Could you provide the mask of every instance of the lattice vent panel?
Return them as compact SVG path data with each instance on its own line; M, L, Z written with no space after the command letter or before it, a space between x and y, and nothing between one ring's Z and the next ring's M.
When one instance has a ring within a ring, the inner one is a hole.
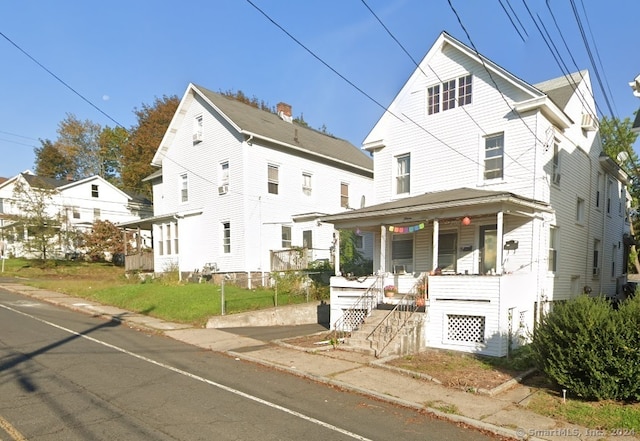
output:
M484 343L485 327L485 316L447 315L447 339L453 341L479 343Z
M367 316L367 309L343 309L343 326L345 331L351 331L357 329L364 321Z

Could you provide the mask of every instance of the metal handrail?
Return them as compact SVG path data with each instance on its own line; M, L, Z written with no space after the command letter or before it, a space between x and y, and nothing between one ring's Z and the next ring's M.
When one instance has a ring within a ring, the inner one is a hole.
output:
M404 327L416 311L421 307L417 305L416 299L421 295L426 296L426 280L423 275L412 287L408 293L404 294L398 303L372 331L366 339L374 343L375 336L382 336L382 341L383 345L375 350L375 356L379 358L382 353ZM422 295L418 293L421 284L423 284L424 290ZM392 321L397 321L399 326L393 326ZM389 330L392 332L385 332Z
M333 328L333 345L336 346L349 336L352 331L358 328L371 313L371 312L377 305L378 301L382 294L383 277L378 275L375 280L359 298L348 309L344 310L342 315L339 319L335 321ZM364 313L356 313L357 310L359 312L364 311Z

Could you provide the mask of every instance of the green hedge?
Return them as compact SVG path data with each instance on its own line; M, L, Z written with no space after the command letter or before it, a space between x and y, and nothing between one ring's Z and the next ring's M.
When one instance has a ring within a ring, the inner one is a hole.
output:
M566 302L555 304L553 310L543 318L535 331L531 346L537 366L552 380L571 394L588 399L634 401L640 400L640 296L624 301L616 311L605 298L592 298L584 295Z

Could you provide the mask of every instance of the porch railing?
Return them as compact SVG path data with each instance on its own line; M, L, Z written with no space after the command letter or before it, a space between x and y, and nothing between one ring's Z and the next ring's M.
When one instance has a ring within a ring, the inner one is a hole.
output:
M372 310L376 307L378 302L382 295L383 276L378 275L373 283L349 308L344 310L340 318L333 324L333 342L334 346L343 342L345 338L349 337L352 331L357 330L364 322L366 318L370 316Z
M405 293L395 306L365 339L372 342L372 345L375 349L375 356L379 357L400 332L411 322L411 319L420 307L416 300L419 298L424 298L424 281L419 279L407 293Z

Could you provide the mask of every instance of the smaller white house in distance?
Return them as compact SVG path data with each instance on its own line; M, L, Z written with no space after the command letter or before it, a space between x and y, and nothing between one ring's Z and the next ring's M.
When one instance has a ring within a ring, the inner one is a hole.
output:
M373 160L347 141L293 121L291 105L278 103L277 114L190 83L152 161L159 170L146 178L153 186L154 216L142 223L127 223L121 227L152 226L154 242L154 272L159 273L177 269L185 276L198 270L209 269L214 272L260 280L273 271L307 268L309 262L330 259L334 251L336 232L331 224L318 221L319 216L359 208L369 203L373 194ZM372 250L371 235L364 235L358 244L363 252Z
M33 197L37 190L45 190L51 196L40 199L47 205L44 211L48 216L60 219L60 233L48 252L51 257L60 258L81 251L75 242L71 233L90 231L95 220L109 221L114 224L152 216L152 204L147 198L122 191L101 177L94 176L76 181L68 180L60 180L38 176L27 170L0 183L0 237L6 244L6 251L9 255L17 257L39 257L28 255L23 243L29 239L29 225L18 225L11 217L20 214L20 206L25 206L16 197L15 187L19 184L25 189L21 197L32 197L33 204L37 204L37 197Z

